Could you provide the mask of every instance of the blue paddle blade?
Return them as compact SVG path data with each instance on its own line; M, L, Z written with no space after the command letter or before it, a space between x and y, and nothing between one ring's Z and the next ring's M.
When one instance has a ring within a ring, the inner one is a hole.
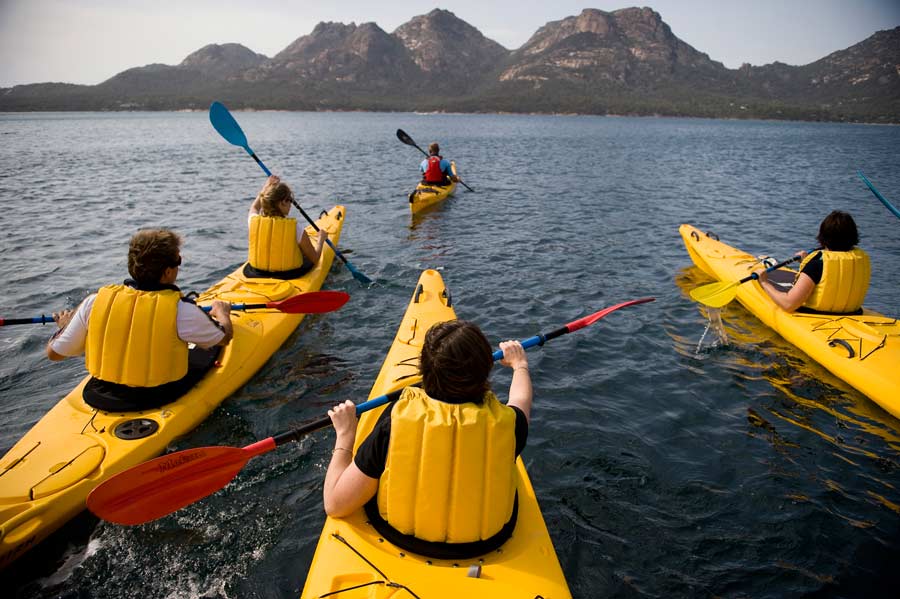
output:
M247 138L239 125L225 106L221 103L217 101L211 104L209 111L210 122L220 135L230 143L244 148L248 148Z

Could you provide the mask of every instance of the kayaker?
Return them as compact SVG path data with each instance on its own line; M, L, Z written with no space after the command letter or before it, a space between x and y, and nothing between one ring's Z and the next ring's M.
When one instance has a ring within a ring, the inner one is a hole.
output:
M288 217L294 196L290 187L273 174L267 180L258 194L251 204L248 215L249 239L249 249L248 266L245 270L246 275L252 277L267 277L283 279L292 279L300 277L310 271L318 262L327 239L327 232L320 229L315 247L304 227L299 224L296 219Z
M765 270L757 270L760 285L778 306L789 312L795 311L846 314L859 312L863 305L870 278L870 261L865 251L855 246L860 242L857 227L850 214L837 210L830 213L820 224L817 240L823 249L811 253L803 252L797 253L804 258L791 288L786 293L769 281Z
M438 142L434 142L429 145L429 156L420 163L420 170L423 172L422 181L428 184L442 186L450 185L452 181L458 182L459 178L452 174L451 162L441 157Z
M357 425L354 403L348 401L329 411L337 436L324 483L324 507L331 517L344 517L364 506L367 517L381 536L400 547L421 555L451 559L482 555L504 544L515 527L517 509L515 460L525 446L532 402L532 389L526 353L518 341L506 341L500 344L505 356L499 363L513 370L507 405L501 404L490 389L488 378L493 362L490 344L476 324L455 320L434 325L425 336L419 367L423 387L407 387L397 401L383 411L371 432L353 454Z
M84 353L88 372L93 376L82 393L86 403L99 409L128 411L156 407L173 401L192 387L208 369L218 352L213 353L211 360L201 360L189 369L189 342L205 349L226 345L233 337L229 303L217 300L212 303L211 316L183 296L175 284L182 261L180 252L181 238L174 232L164 229L140 230L131 238L128 255L128 271L132 278L119 285L107 285L88 297L75 309L53 314L59 329L47 343L46 352L50 360L57 361Z

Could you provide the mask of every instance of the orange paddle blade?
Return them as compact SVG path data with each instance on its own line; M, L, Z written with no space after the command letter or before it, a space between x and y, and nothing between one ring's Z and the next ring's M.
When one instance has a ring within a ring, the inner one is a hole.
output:
M348 293L337 291L316 291L314 292L302 293L284 300L266 303L266 307L279 310L282 312L295 314L300 313L310 314L331 312L340 308L351 298Z
M218 446L190 449L159 457L119 473L98 486L87 497L87 508L100 518L117 524L132 525L140 524L160 518L213 493L229 483L255 453L242 448Z

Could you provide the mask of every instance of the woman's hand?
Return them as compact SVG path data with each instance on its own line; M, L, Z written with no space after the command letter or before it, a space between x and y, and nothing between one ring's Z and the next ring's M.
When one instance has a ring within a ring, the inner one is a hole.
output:
M351 400L348 400L327 411L332 421L336 434L336 448L340 447L347 449L351 449L355 440L355 436L358 420L356 413L356 406Z
M499 363L515 370L520 367L528 368L528 360L524 349L519 341L513 340L508 340L498 344L503 353L503 357Z
M60 312L56 312L52 314L53 318L57 325L60 330L64 329L68 325L75 313L75 309L68 309Z
M768 281L768 271L765 269L759 269L753 272L755 273L757 279L761 284Z

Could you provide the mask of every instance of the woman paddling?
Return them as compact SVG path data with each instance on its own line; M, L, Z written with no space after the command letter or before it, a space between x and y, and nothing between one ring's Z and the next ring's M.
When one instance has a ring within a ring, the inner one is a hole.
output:
M430 557L452 559L482 555L504 544L515 527L517 509L515 460L525 446L532 401L532 389L525 352L518 340L500 343L505 357L499 362L513 370L507 405L501 404L490 389L488 379L493 362L490 344L476 325L458 320L436 324L426 334L420 359L422 386L405 388L399 399L382 413L371 434L362 441L353 456L357 425L354 403L348 401L329 411L337 435L324 486L324 508L331 517L346 517L364 505L367 516L380 535L401 548Z
M263 277L283 279L299 278L311 270L318 262L327 239L327 231L319 230L316 246L313 245L305 229L294 219L288 217L294 196L290 187L273 174L267 180L257 196L251 204L248 215L249 239L248 264L244 272L248 277Z
M788 312L800 311L845 314L861 311L869 283L871 267L868 255L862 249L855 247L859 242L858 230L852 217L844 211L833 211L821 222L817 239L823 249L808 254L800 252L804 258L792 287L785 293L768 280L768 273L764 270L757 270L760 285L779 307Z

